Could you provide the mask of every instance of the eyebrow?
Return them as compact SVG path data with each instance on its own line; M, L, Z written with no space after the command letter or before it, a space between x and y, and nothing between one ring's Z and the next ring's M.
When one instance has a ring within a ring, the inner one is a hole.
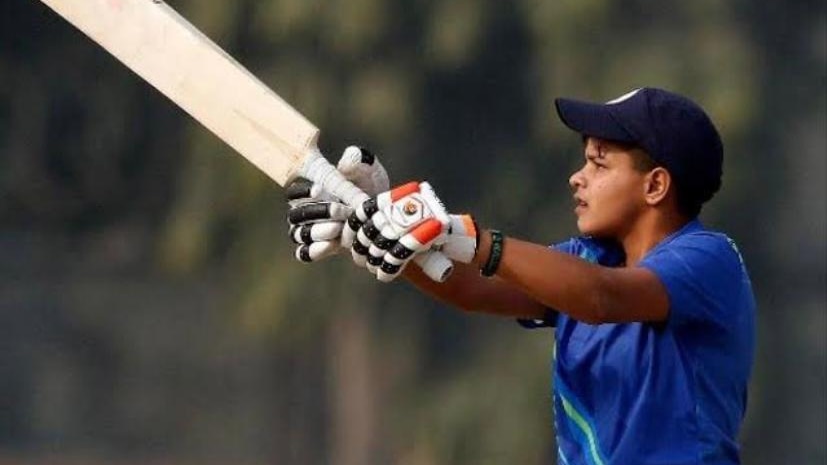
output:
M607 156L608 150L606 150L605 146L599 142L597 144L597 154L585 153L584 151L585 158L589 160L599 159L600 160L606 160ZM603 150L600 150L602 146Z

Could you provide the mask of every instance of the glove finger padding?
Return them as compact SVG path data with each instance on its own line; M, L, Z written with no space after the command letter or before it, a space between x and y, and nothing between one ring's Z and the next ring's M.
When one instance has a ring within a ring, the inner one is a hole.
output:
M389 225L389 221L384 212L378 210L360 229L357 234L357 240L362 247L360 250L364 251L364 247L367 247L366 260L368 271L375 274L379 266L381 266L385 253L397 244L400 232Z
M288 203L292 207L311 202L332 201L339 202L339 200L325 191L322 186L314 183L304 178L299 178L289 184L285 189L285 193Z
M367 149L355 146L350 146L345 149L337 165L337 169L346 177L368 194L374 196L389 189L389 181L387 172L379 160ZM351 216L342 232L341 243L343 247L349 248L353 247L357 232L360 228L376 211L366 210L364 208ZM353 253L354 261L357 265L364 266L365 262L364 258L365 254ZM358 245L356 249L362 249Z
M345 149L337 165L337 170L341 172L346 178L354 183L370 196L375 196L390 189L388 174L384 167L377 158L367 149L355 146L350 146Z
M339 202L328 201L322 202L312 201L295 205L288 211L288 222L292 225L305 225L303 224L331 221L342 223L349 217L353 210L351 207Z
M387 282L391 281L397 277L414 256L416 254L429 250L434 243L440 238L444 237L445 225L435 218L430 218L417 226L409 233L399 239L394 246L383 255L381 263L377 272L377 277L380 281Z
M312 190L314 183L304 178L298 178L285 187L285 195L289 204L292 206L294 202L298 202L311 199L313 198Z
M315 242L332 241L337 242L343 227L343 222L321 222L323 223L305 224L291 226L289 234L294 243L299 244L311 244Z
M373 243L380 234L380 229L388 223L387 217L380 207L388 209L393 203L387 192L376 197L369 199L355 209L348 221L348 225L343 232L343 247L345 243L344 238L348 237L354 261L357 265L366 267L371 274L375 274L385 252L377 253ZM372 248L374 252L371 254Z
M358 265L363 266L364 260L358 259L357 256L365 256L367 253L367 245L363 244L366 248L361 247L356 240L358 232L371 217L378 212L377 202L377 198L372 198L365 201L350 214L345 227L342 232L342 247L352 248L355 253L354 260Z
M351 249L355 260L365 263L366 267L381 280L386 282L394 279L417 253L426 251L440 239L444 240L450 219L440 201L428 183L420 183L412 182L383 193L361 205L351 216L350 227L360 223Z
M309 263L320 260L337 253L341 248L341 247L338 241L321 241L308 244L303 244L297 247L295 253L295 258L302 262Z
M296 250L296 258L306 262L318 260L337 252L343 244L350 247L359 228L377 210L369 208L366 214L363 208L358 215L351 215L354 210L326 192L320 186L300 177L285 188L290 211L286 217L290 226L289 235L292 241L300 245ZM336 168L349 180L371 196L389 190L388 174L382 164L369 150L355 146L349 146L343 153ZM354 252L354 261L358 264L365 264L364 256ZM335 242L335 246L328 243Z
M286 187L286 194L290 208L287 219L289 226L288 235L293 242L299 244L294 253L296 259L303 262L313 262L337 253L341 249L340 237L343 226L352 209L328 194L316 184L304 179L298 179Z

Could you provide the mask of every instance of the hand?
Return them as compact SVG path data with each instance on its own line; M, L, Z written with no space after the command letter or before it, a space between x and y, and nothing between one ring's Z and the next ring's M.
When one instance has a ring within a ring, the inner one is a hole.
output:
M298 244L295 254L296 259L303 262L313 262L335 254L341 249L341 235L344 223L353 210L340 200L324 192L320 187L304 179L298 179L289 185L286 190L289 207L288 220L290 228L288 233L292 241ZM352 146L344 151L337 167L345 177L372 196L389 189L389 184L387 172L377 158L367 150Z
M472 216L467 214L457 215L452 214L450 217L450 223L447 237L444 243L438 249L451 260L467 264L473 260L478 250L479 238L479 230L475 220Z
M313 262L335 254L341 249L340 237L344 222L352 212L352 208L325 193L319 186L303 178L295 181L287 186L286 193L290 209L287 217L289 225L288 235L293 242L298 245L295 251L295 259L304 262Z
M420 183L412 182L383 193L366 201L353 212L347 222L350 227L357 226L354 241L351 249L355 261L365 263L369 271L375 274L380 281L389 282L396 278L415 255L428 250L434 245L441 246L446 242L451 225L451 219L430 185L426 182Z

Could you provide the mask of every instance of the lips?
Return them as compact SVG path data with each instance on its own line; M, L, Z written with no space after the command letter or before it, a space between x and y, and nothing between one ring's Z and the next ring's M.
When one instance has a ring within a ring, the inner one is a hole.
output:
M573 199L574 203L575 211L578 211L583 209L587 207L588 205L586 202L579 197L575 195Z

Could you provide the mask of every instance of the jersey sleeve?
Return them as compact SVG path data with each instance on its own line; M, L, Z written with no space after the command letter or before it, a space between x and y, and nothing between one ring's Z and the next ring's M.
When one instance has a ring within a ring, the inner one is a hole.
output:
M681 325L694 322L726 327L731 317L733 302L742 287L742 280L748 280L740 255L731 240L720 234L704 233L682 235L665 246L657 248L640 262L640 266L650 270L657 276L667 291L669 302L668 324Z

